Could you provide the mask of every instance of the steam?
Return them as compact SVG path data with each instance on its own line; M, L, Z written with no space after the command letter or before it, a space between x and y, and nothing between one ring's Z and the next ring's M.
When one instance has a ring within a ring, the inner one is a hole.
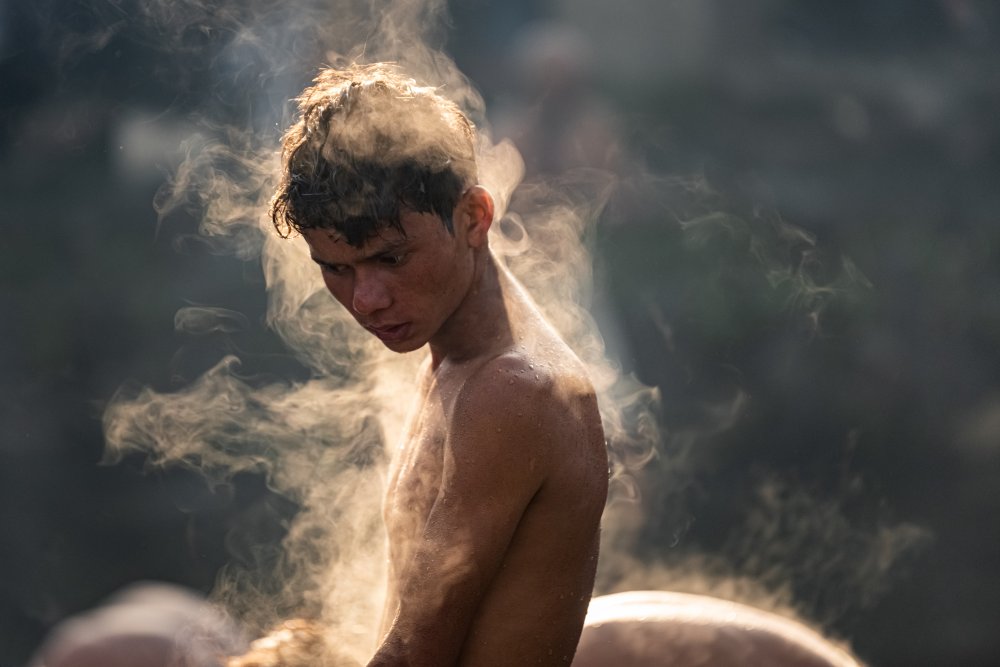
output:
M603 338L591 313L594 296L591 251L587 244L593 234L594 226L617 186L617 177L605 170L578 169L548 180L523 183L514 194L510 213L496 224L491 246L530 293L547 319L586 365L598 395L612 462L611 504L623 499L635 499L638 494L633 474L653 457L660 437L652 410L658 400L658 392L624 373L609 359Z
M243 373L240 359L229 355L184 389L166 394L135 385L121 388L104 414L107 463L140 451L151 465L187 466L220 484L242 472L262 473L272 489L300 506L277 559L250 554L222 574L214 596L245 623L252 634L289 615L318 618L346 655L363 663L374 648L385 579L385 548L380 509L387 444L397 441L422 354L394 355L363 330L329 297L302 241L277 237L264 213L278 174L278 130L290 123L287 99L299 92L321 63L395 61L420 84L434 86L460 106L479 127L477 155L481 183L491 191L498 206L490 246L530 292L549 321L588 366L598 394L613 461L612 493L606 517L599 587L604 591L656 587L712 593L780 609L792 603L764 564L738 570L706 557L650 565L628 554L649 509L638 502L640 487L657 472L657 484L678 495L691 485L691 453L701 440L737 422L748 399L740 387L724 400L704 406L705 425L660 434L656 414L658 392L627 375L611 361L590 309L595 296L590 251L595 223L622 185L614 174L582 168L550 181L522 183L525 165L510 142L494 142L486 126L483 99L440 48L446 22L444 0L252 2L225 4L161 0L142 4L142 30L181 54L211 47L218 94L232 92L245 116L204 118L201 133L184 143L185 158L153 202L162 222L178 211L194 211L213 251L261 261L268 295L266 321L310 374L304 382L274 382ZM864 284L865 278L846 259L834 280L817 275L810 257L816 240L779 220L752 225L729 216L707 215L677 217L685 242L695 245L727 240L740 244L792 307L808 314L816 327L830 299ZM178 312L174 325L184 333L232 332L249 326L242 314L199 305ZM903 547L889 533L876 545L889 555L873 563L871 572L881 575ZM743 537L741 548L757 549L770 538L786 538L763 530ZM659 316L666 344L670 333L668 317ZM796 248L792 261L774 250ZM771 513L750 522L763 527Z
M201 307L191 306L179 310L175 315L174 324L176 330L194 335L206 335L214 332L229 333L246 330L249 326L247 318L239 312L217 307Z
M123 386L105 412L106 461L112 463L131 452L143 452L149 465L187 466L219 484L242 472L264 473L270 487L300 507L278 556L251 548L220 577L214 596L255 632L287 616L319 617L334 643L352 658L365 662L374 647L385 579L385 547L380 512L386 444L397 440L421 354L396 356L365 332L329 297L302 241L278 239L264 213L277 176L278 132L246 129L287 125L287 111L264 104L264 117L240 122L205 118L202 132L184 143L185 159L153 202L162 222L178 211L194 211L213 251L261 261L268 294L266 321L312 375L307 381L278 383L242 374L240 359L229 355L180 392L161 393L145 387ZM258 78L241 71L237 76L265 100L294 78L296 87L321 62L394 60L420 83L432 85L459 104L480 127L477 149L481 183L495 195L498 219L491 242L498 256L522 279L552 323L591 368L612 442L632 440L622 408L652 401L653 391L626 381L606 359L603 343L588 310L592 276L584 240L614 182L606 173L582 173L565 182L515 190L523 176L523 161L509 142L493 143L485 126L482 99L433 41L442 34L444 2L379 3L365 11L348 3L254 3L229 7L188 2L147 4L144 25L181 50L189 47L194 36L232 35L215 56L222 70L238 56L253 55ZM177 330L192 334L237 331L249 325L242 315L220 308L197 306L182 309L174 319ZM639 423L645 439L634 459L646 459L655 439L654 420ZM617 476L627 478L623 462ZM516 202L517 213L505 213Z
M925 528L893 517L885 506L873 507L865 501L866 479L846 469L826 488L775 472L751 470L744 475L748 495L740 495L743 510L726 524L731 527L725 540L709 551L692 545L687 535L701 518L690 513L700 498L710 495L713 482L705 480L714 449L734 444L734 432L756 400L739 368L709 369L685 358L682 372L709 385L710 392L691 387L691 396L667 396L661 421L671 428L660 434L654 454L633 472L634 484L644 492L636 503L611 504L603 525L614 534L613 551L604 550L596 588L601 593L648 589L677 591L724 598L828 627L874 605L906 571L911 560L933 537ZM782 219L778 214L755 207L744 217L727 211L734 209L699 178L669 178L646 174L632 178L633 199L677 222L662 227L662 246L684 249L672 258L697 263L701 270L678 269L678 277L696 275L697 285L674 285L676 291L696 294L696 303L683 312L703 316L709 330L730 331L732 324L711 326L713 320L751 299L758 303L750 315L769 310L806 342L829 335L839 309L861 303L873 285L851 260L827 250L812 234ZM662 335L664 354L682 356L668 309L651 297L647 304L649 318ZM856 446L856 433L848 434L845 451Z

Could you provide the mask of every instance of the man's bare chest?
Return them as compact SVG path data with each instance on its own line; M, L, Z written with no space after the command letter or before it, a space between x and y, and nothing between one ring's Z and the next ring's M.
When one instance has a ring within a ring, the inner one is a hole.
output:
M416 537L423 529L440 489L444 464L448 417L446 406L434 399L435 394L425 395L411 414L401 440L396 447L391 460L384 504L384 517L389 536L390 542Z
M425 369L418 382L419 390L391 459L383 505L383 515L391 552L399 557L405 557L403 546L422 536L442 485L442 479L448 464L448 437L455 420L455 405L469 376L476 368L475 363L467 366L442 366L435 373Z

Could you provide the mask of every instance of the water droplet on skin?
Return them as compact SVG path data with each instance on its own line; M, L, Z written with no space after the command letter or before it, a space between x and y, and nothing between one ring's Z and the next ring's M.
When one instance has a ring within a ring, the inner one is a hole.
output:
M500 433L502 429L499 427L497 427L496 430L497 433Z

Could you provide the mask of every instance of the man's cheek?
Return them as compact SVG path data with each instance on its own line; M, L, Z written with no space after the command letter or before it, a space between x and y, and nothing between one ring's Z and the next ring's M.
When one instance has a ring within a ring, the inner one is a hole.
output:
M350 311L351 302L350 295L350 290L345 287L339 279L327 277L324 273L324 283L327 289L338 303Z

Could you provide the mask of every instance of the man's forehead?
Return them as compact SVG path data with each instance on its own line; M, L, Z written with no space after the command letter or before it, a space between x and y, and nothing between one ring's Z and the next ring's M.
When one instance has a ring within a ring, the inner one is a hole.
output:
M365 257L382 253L399 247L407 243L409 237L400 230L390 226L381 227L364 240L360 246L349 243L346 235L332 228L316 228L303 230L303 236L315 256L322 258L331 255L342 257Z

